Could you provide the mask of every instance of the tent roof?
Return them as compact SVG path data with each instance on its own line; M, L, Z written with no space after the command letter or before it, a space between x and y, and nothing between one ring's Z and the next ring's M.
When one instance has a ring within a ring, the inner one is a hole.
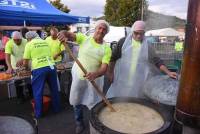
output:
M145 35L148 36L152 35L153 36L181 36L180 32L179 32L172 28L165 28L163 29L151 30L146 32Z
M24 25L24 21L26 21L26 24L29 25L34 25L38 26L54 24L53 25L69 24L78 23L89 23L89 17L85 17L75 16L65 13L57 9L45 0L0 0L0 25Z
M114 41L118 41L123 37L125 37L125 27L118 27L110 26L110 30L108 34L106 34L104 39L105 41L110 43L110 42Z

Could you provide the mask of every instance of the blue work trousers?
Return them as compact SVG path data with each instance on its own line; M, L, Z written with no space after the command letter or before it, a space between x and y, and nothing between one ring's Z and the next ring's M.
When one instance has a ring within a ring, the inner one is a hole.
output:
M81 105L76 105L72 108L74 108L74 112L75 116L76 125L83 125L83 105L79 104Z
M51 69L50 67L44 67L42 68L36 69L32 71L32 84L33 94L35 102L35 117L38 118L42 116L42 110L43 104L42 106L43 98L43 93L45 82L47 82L49 86L51 93L51 100L54 112L59 112L60 110L60 98L58 90L57 79L57 74L55 69Z

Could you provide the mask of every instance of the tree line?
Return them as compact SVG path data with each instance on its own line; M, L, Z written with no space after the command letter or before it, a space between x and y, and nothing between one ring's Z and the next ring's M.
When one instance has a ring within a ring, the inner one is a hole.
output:
M131 26L135 21L143 18L144 19L145 19L148 6L148 2L145 0L106 0L106 4L104 10L104 16L105 20L109 22L111 25L116 26ZM62 0L50 0L50 2L53 6L62 11L69 14L70 10L67 5L62 4L61 1Z

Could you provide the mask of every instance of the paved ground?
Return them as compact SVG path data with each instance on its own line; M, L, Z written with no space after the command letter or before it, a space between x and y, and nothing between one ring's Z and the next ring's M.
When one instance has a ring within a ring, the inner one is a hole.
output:
M69 104L66 97L63 94L62 97L62 110L60 113L54 114L50 109L49 111L44 117L39 120L38 121L38 134L75 134L75 125L73 111L72 107ZM31 122L32 123L34 123L32 116L32 107L29 99L23 104L17 104L15 99L7 100L9 99L3 99L5 100L0 100L0 115L14 115L19 116ZM85 109L85 119L86 129L84 133L82 134L89 134L88 121L88 111L89 110Z
M48 112L44 117L38 120L38 134L75 134L75 123L74 119L73 110L71 106L69 104L66 97L63 95L61 95L62 105L62 110L60 113L54 114L50 109ZM0 115L10 115L19 116L27 120L33 124L34 124L34 122L32 116L32 107L29 99L23 104L17 104L15 99L7 100L9 99L3 99L5 100L0 100ZM86 128L83 134L89 134L88 116L88 112L90 112L85 108L84 114L85 120ZM179 125L177 126L175 126L175 129L169 134L181 134L181 129Z
M68 101L68 97L62 94L61 95L62 109L60 113L54 114L50 109L48 112L44 117L39 120L38 121L38 134L75 134L75 124L72 106L70 106ZM29 121L33 124L35 124L33 120L32 114L33 112L32 107L30 101L30 99L27 99L25 103L21 104L17 104L17 103L16 99L1 99L0 97L0 116L3 115L10 115L19 116ZM86 128L83 134L89 134L88 115L89 111L85 108L84 115L85 120ZM181 134L181 127L179 124L178 126L176 125L173 130L170 134ZM0 90L2 90L2 86L1 85Z

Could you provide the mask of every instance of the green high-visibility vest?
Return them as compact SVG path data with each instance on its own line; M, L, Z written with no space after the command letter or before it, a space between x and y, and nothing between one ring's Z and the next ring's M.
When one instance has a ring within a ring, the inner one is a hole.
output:
M183 50L183 42L176 42L175 45L175 50L178 52Z

